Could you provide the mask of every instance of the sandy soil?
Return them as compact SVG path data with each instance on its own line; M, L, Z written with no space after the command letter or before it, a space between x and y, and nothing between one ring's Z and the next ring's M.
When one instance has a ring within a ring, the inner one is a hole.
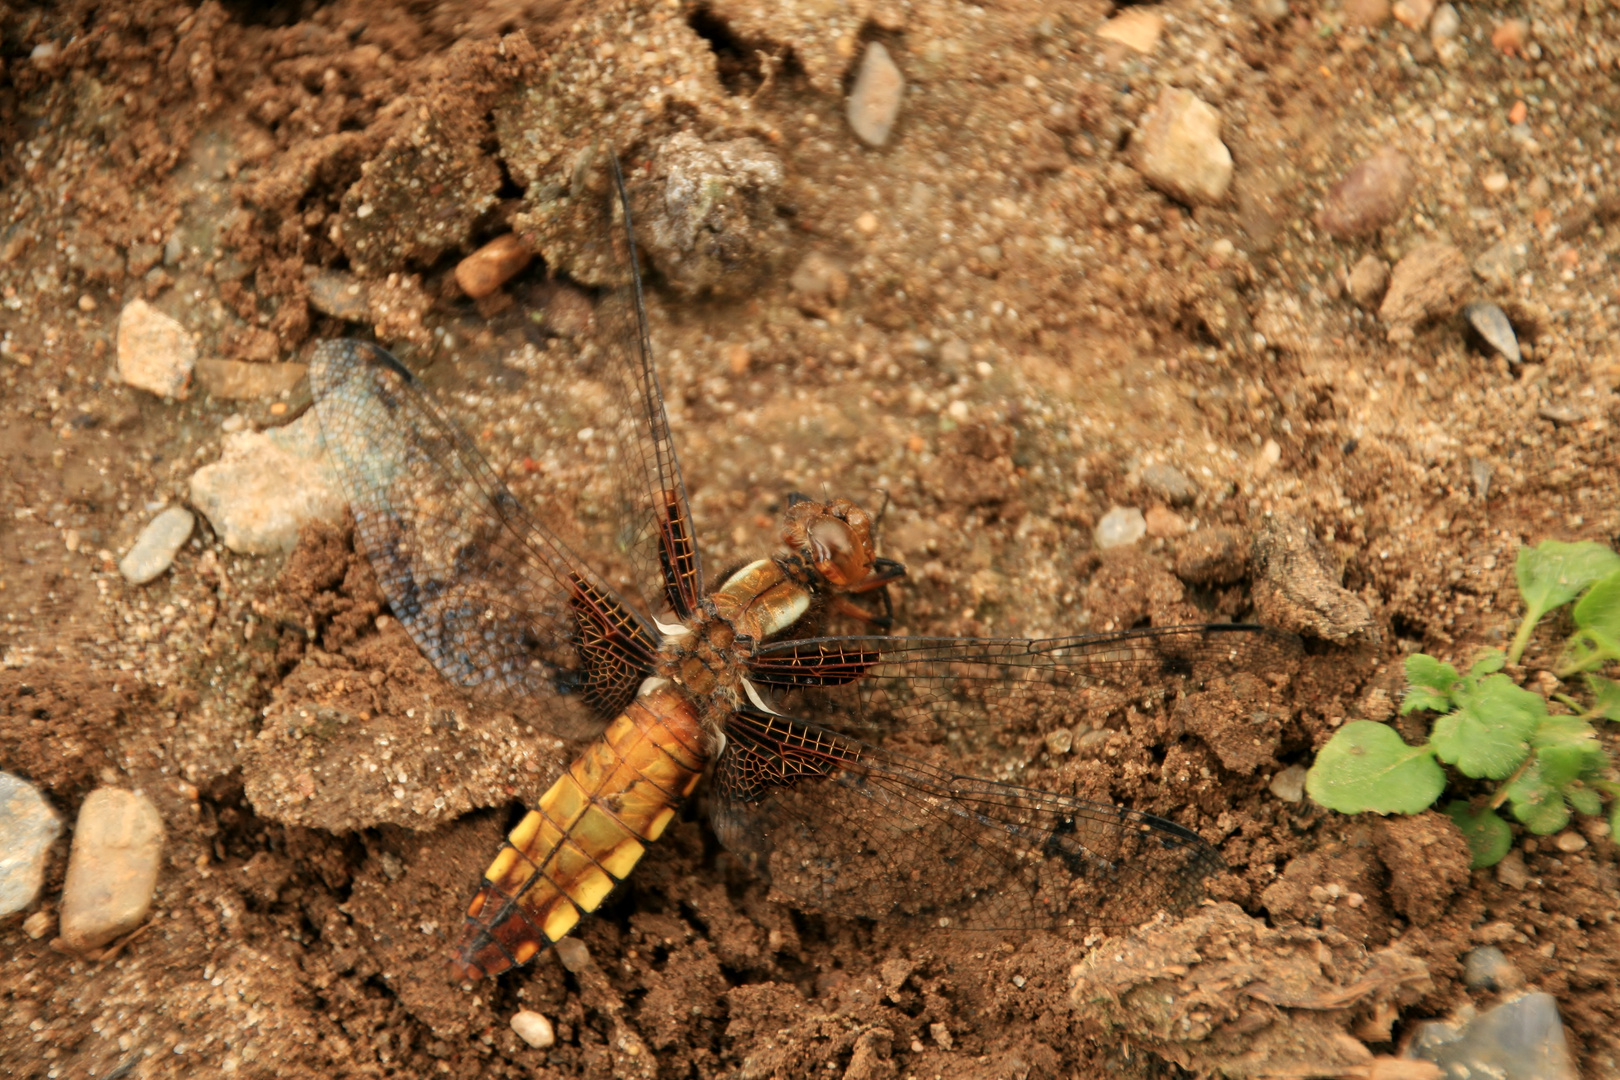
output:
M883 549L911 567L896 612L907 632L1032 634L1290 610L1246 559L1255 536L1308 553L1368 624L1333 638L1331 611L1295 663L1188 699L1096 698L1070 753L1013 722L961 743L959 769L1170 815L1218 844L1231 869L1210 892L1271 923L1253 949L1334 970L1395 973L1320 1026L1388 1053L1412 1024L1468 1002L1459 960L1475 944L1499 944L1531 985L1557 994L1585 1076L1620 1076L1620 936L1613 838L1588 825L1580 853L1522 835L1506 872L1457 872L1460 837L1444 820L1356 821L1275 797L1267 785L1352 718L1393 719L1403 654L1420 648L1462 662L1513 625L1512 555L1522 542L1620 536L1614 428L1620 295L1614 6L1546 0L1521 10L1466 6L1450 49L1393 21L1355 26L1359 5L1169 3L1151 55L1096 36L1109 5L886 3L756 5L315 2L158 4L0 5L0 766L40 786L69 819L95 785L139 788L161 809L169 834L152 924L113 956L66 956L13 919L0 925L0 1070L11 1076L1089 1076L1242 1069L1194 1040L1172 1051L1144 1030L1071 1006L1072 967L1098 951L1063 935L969 936L839 920L780 905L718 846L694 811L577 935L588 951L472 987L448 981L444 953L499 834L566 755L560 740L452 694L414 653L341 528L312 531L293 556L239 556L204 530L155 584L132 588L113 565L160 503L186 500L191 472L219 456L223 424L278 425L308 405L306 388L280 399L164 401L121 384L112 366L118 311L143 297L196 333L206 358L296 361L321 337L373 333L416 368L526 501L592 531L599 463L579 438L601 396L579 328L603 282L599 141L611 140L639 174L678 131L780 163L781 183L755 200L741 276L704 279L705 263L651 239L653 336L706 558L718 569L770 548L784 494L797 488L888 502ZM1431 239L1452 242L1470 259L1518 246L1510 274L1472 284L1513 318L1528 355L1516 369L1468 341L1457 316L1394 335L1348 291L1349 270L1368 252L1392 261ZM1216 207L1178 204L1143 181L1126 143L1163 84L1190 88L1220 110L1237 173ZM1332 239L1316 222L1326 191L1360 160L1391 144L1415 163L1417 190L1394 223L1359 239ZM842 118L853 57L881 40L909 79L901 120L887 149L862 148ZM510 230L543 256L495 298L467 301L452 280L462 255ZM1155 534L1125 552L1096 552L1092 528L1113 505L1154 509ZM506 1023L522 1007L552 1018L557 1045L530 1049ZM1177 505L1142 478L1157 463L1180 468L1197 492ZM63 836L41 902L52 912L67 863ZM1490 42L1508 17L1527 23L1512 55ZM1187 941L1231 940L1226 907ZM370 300L343 311L331 289L354 279ZM1554 638L1547 630L1518 674L1532 681Z

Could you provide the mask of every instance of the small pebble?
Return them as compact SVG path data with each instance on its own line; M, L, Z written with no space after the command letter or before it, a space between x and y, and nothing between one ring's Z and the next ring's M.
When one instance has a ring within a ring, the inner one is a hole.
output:
M1145 518L1140 509L1114 506L1098 522L1094 530L1094 537L1097 547L1104 550L1134 544L1145 536L1147 529Z
M1150 54L1155 50L1163 30L1164 20L1162 16L1149 9L1137 7L1126 7L1116 16L1107 20L1096 32L1097 38L1120 43L1141 54Z
M516 235L508 233L497 237L460 261L455 270L455 278L458 285L469 298L479 299L493 294L509 280L527 267L532 259L532 253Z
M940 1022L931 1023L929 1030L931 1038L942 1050L951 1051L954 1047L954 1039L947 1024Z
M1054 756L1067 755L1073 748L1073 731L1067 728L1058 728L1044 735L1044 741L1047 751Z
M1156 463L1142 468L1140 479L1142 486L1148 491L1173 506L1186 506L1194 502L1199 489L1182 471L1169 464Z
M1442 42L1448 41L1456 37L1460 31L1460 18L1456 9L1451 3L1442 3L1435 10L1429 26L1430 39L1437 47Z
M1524 270L1528 263L1528 246L1523 243L1511 243L1504 241L1492 246L1474 260L1473 272L1489 285L1500 290L1511 288L1518 274Z
M366 284L352 275L341 271L319 271L308 275L306 280L310 305L323 314L346 321L367 321L371 314L369 290Z
M1466 305L1464 313L1469 325L1480 340L1515 365L1522 362L1521 351L1513 328L1505 313L1495 304L1487 302L1477 302Z
M1254 13L1257 18L1268 24L1279 24L1289 16L1290 10L1287 0L1255 0L1254 7Z
M1387 148L1356 164L1326 193L1323 209L1317 217L1318 224L1331 235L1341 240L1372 234L1396 221L1408 203L1416 184L1416 173L1409 158L1398 150Z
M128 552L118 564L119 570L131 584L143 585L162 575L170 566L179 550L190 537L194 524L192 513L182 507L170 506L157 515L145 526Z
M225 436L220 461L197 470L190 479L190 502L207 517L227 547L236 552L258 555L293 551L302 525L311 520L341 521L346 501L325 460L319 432L318 408L312 408L291 424L265 432L242 431Z
M872 236L877 232L880 225L879 220L876 215L869 211L865 211L857 217L854 224L857 231L866 236Z
M62 898L60 917L62 940L72 950L83 951L99 947L137 928L148 916L160 865L164 834L160 813L146 797L124 789L101 788L89 793L78 814Z
M1162 539L1174 539L1187 533L1187 524L1183 518L1167 507L1155 504L1146 511L1144 518L1147 535Z
M1300 803L1303 798L1307 770L1304 766L1296 764L1287 767L1277 773L1272 779L1269 785L1270 792L1280 800L1290 803Z
M1574 853L1584 850L1588 845L1586 838L1578 832L1572 831L1565 831L1557 836L1554 843L1558 850L1565 853Z
M1229 189L1233 174L1231 153L1220 139L1221 117L1215 109L1186 90L1167 86L1131 141L1137 167L1147 180L1173 197L1190 204L1221 202Z
M510 1024L512 1030L526 1043L533 1048L542 1049L551 1047L555 1042L555 1033L551 1022L542 1014L529 1010L520 1010L511 1017Z
M1509 19L1498 25L1493 32L1491 38L1492 46L1505 55L1526 58L1529 35L1529 25L1520 19Z
M1347 288L1353 300L1364 309L1375 310L1385 294L1389 283L1390 271L1389 265L1376 254L1367 253L1354 266L1347 281Z
M38 910L26 917L22 925L24 932L33 940L39 940L51 933L54 925L54 919L51 913L45 910Z
M1379 319L1389 327L1409 327L1434 319L1447 317L1456 312L1472 285L1468 264L1461 252L1452 245L1440 242L1428 242L1419 245L1400 260L1393 269L1388 289L1379 310Z
M184 399L197 357L197 347L191 334L177 321L147 304L144 300L136 299L125 306L120 316L116 335L117 365L120 378L127 384L166 398Z
M1523 976L1499 948L1493 945L1476 947L1464 956L1463 979L1468 988L1492 991L1515 988L1523 984Z
M1518 125L1525 123L1528 113L1528 108L1526 102L1521 99L1516 101L1510 108L1508 116L1509 124Z
M1436 0L1395 0L1391 9L1395 19L1413 31L1423 31L1434 11Z
M60 819L41 793L30 783L8 773L0 772L0 919L32 906L42 887L50 848L62 831Z
M1469 457L1467 462L1470 478L1477 498L1483 500L1488 495L1494 472L1493 467L1485 460L1475 457Z
M1500 883L1516 890L1522 890L1528 886L1531 880L1521 852L1514 848L1495 866L1495 874Z
M88 294L83 294L78 298L77 305L82 312L89 313L94 312L98 307L97 301L93 297Z
M904 77L883 45L875 41L868 44L855 84L848 99L846 113L849 124L858 138L869 146L880 147L887 142L897 118L905 88Z
M818 251L810 251L788 279L796 304L802 313L812 317L825 318L848 297L850 286L849 274L841 263Z
M591 963L591 957L587 946L576 938L566 937L553 945L560 961L566 970L576 974L588 968Z
M1390 0L1346 0L1343 9L1346 26L1375 28L1383 24L1390 16L1391 11Z
M1481 182L1482 187L1488 194L1499 194L1506 190L1510 182L1505 172L1495 171L1486 175Z

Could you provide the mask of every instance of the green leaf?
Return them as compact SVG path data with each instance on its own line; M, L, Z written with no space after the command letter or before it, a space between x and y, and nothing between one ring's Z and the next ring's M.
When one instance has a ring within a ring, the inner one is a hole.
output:
M1370 721L1352 721L1339 730L1321 750L1306 777L1306 790L1318 804L1340 812L1417 813L1432 805L1445 786L1445 773L1434 760L1429 746L1409 747L1391 727Z
M1593 584L1574 607L1573 616L1577 626L1611 642L1620 640L1620 573L1611 573Z
M1593 696L1592 713L1603 718L1613 721L1620 721L1620 682L1595 675L1588 674L1586 678L1587 685Z
M1426 654L1416 653L1407 657L1405 664L1408 686L1400 710L1402 715L1420 709L1447 713L1452 707L1450 692L1459 679L1459 674L1453 666Z
M1510 849L1512 842L1511 827L1489 807L1474 814L1466 800L1454 800L1447 805L1446 812L1462 831L1472 854L1472 869L1491 867L1502 860Z
M1488 649L1481 653L1478 658L1471 666L1468 673L1470 677L1479 677L1500 671L1506 666L1506 657L1504 651L1497 649Z
M1616 799L1611 808L1609 822L1611 830L1611 836L1616 835L1620 835L1620 799Z
M1532 747L1540 754L1567 752L1575 754L1581 763L1577 773L1607 766L1607 757L1592 725L1581 717L1568 715L1546 716L1532 734L1530 741Z
M1566 799L1578 813L1595 816L1602 813L1602 801L1597 792L1590 788L1583 786L1578 785L1568 788L1565 792Z
M1526 605L1526 612L1508 654L1509 660L1516 662L1522 654L1536 623L1549 611L1573 599L1595 582L1620 570L1620 557L1604 545L1594 542L1569 543L1549 540L1533 547L1520 547L1516 561L1516 576L1519 588Z
M1530 750L1530 737L1546 715L1546 700L1517 686L1505 675L1495 673L1479 680L1460 680L1452 695L1458 708L1436 721L1430 736L1440 760L1456 765L1466 775L1477 778L1502 779L1512 774Z
M1584 755L1570 747L1554 747L1540 752L1506 789L1506 795L1512 801L1514 816L1534 833L1543 835L1560 831L1568 822L1570 817L1563 792L1578 774Z

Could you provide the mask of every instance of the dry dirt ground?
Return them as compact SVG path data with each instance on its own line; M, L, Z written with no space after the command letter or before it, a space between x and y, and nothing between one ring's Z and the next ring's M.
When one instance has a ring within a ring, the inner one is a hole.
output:
M1279 931L1266 948L1331 968L1388 947L1421 977L1338 1025L1377 1052L1468 1000L1459 958L1487 941L1560 1002L1585 1076L1620 1076L1620 944L1613 840L1596 828L1574 855L1521 835L1511 873L1434 874L1461 841L1435 818L1391 826L1278 799L1267 786L1352 718L1392 719L1403 654L1420 648L1463 663L1513 623L1515 548L1546 537L1611 540L1620 530L1615 438L1620 300L1618 9L1603 0L1464 5L1452 48L1386 18L1369 31L1334 3L1172 0L1152 54L1097 37L1106 2L639 3L215 2L201 4L0 4L0 766L39 785L68 820L96 785L138 788L159 806L169 835L151 924L114 955L84 959L0 923L0 1071L9 1076L1147 1076L1217 1064L1071 1007L1071 971L1088 947L1061 935L970 937L827 918L774 903L692 815L579 933L591 960L568 970L550 953L523 972L464 988L447 980L443 955L498 835L565 753L549 736L459 702L417 660L340 529L312 533L291 557L233 554L204 527L162 579L137 589L113 565L160 503L187 500L190 474L219 456L223 426L282 424L309 400L164 400L120 384L113 367L118 312L143 297L197 334L205 358L296 361L321 337L373 334L415 367L523 497L547 514L591 524L592 459L573 454L599 393L576 330L588 312L605 140L637 167L678 132L775 156L783 175L747 273L707 290L669 259L651 281L653 335L705 553L716 569L769 548L784 494L795 489L889 501L884 549L912 570L896 593L898 622L913 634L1043 633L1252 613L1249 538L1273 522L1300 523L1326 547L1373 627L1196 707L1152 700L1104 702L1067 754L1041 730L1009 725L959 747L958 768L1170 815L1219 844L1230 869L1210 889ZM1469 343L1456 316L1398 340L1346 290L1352 265L1440 238L1475 258L1504 243L1517 265L1472 289L1507 309L1530 353L1517 368ZM1132 164L1129 135L1165 84L1189 88L1221 111L1236 178L1221 204L1192 208L1153 190ZM1324 194L1352 165L1388 145L1414 161L1418 187L1398 218L1370 236L1334 240L1316 224ZM853 57L881 40L909 79L900 121L886 149L858 144L842 116ZM452 283L459 257L510 230L544 256L497 297L474 305ZM1097 553L1091 531L1112 505L1155 508L1156 534L1126 552ZM315 733L327 748L308 755L298 708L346 697L375 727ZM554 1020L556 1045L532 1050L506 1023L524 1006ZM1180 468L1197 492L1174 508L1142 476L1157 463ZM352 273L371 299L345 312L321 288ZM53 912L66 865L67 836L53 854L41 905ZM1507 18L1524 20L1524 41L1509 53L1490 39ZM1530 681L1553 638L1547 630L1518 674Z

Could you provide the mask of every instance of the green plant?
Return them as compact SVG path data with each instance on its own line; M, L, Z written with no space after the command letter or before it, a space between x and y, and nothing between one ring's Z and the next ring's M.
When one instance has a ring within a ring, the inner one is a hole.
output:
M1604 665L1620 659L1620 556L1599 544L1549 541L1520 551L1515 572L1527 611L1507 655L1495 650L1483 654L1465 674L1427 654L1413 654L1405 662L1408 687L1400 713L1428 710L1439 714L1425 743L1413 747L1385 724L1357 720L1342 727L1322 749L1307 776L1306 790L1317 803L1340 812L1417 813L1433 804L1446 789L1445 763L1470 779L1495 782L1487 797L1451 800L1444 808L1468 838L1475 868L1495 865L1511 847L1511 827L1496 811L1508 804L1514 818L1533 833L1548 834L1564 829L1572 813L1601 814L1605 797L1613 801L1610 826L1620 832L1620 784L1604 778L1611 761L1600 745L1592 720L1620 720L1620 683L1596 674ZM1567 642L1555 672L1561 679L1582 678L1590 703L1560 692L1550 699L1571 712L1551 713L1549 699L1517 685L1501 669L1520 657L1541 617L1578 597L1573 614L1576 629Z

